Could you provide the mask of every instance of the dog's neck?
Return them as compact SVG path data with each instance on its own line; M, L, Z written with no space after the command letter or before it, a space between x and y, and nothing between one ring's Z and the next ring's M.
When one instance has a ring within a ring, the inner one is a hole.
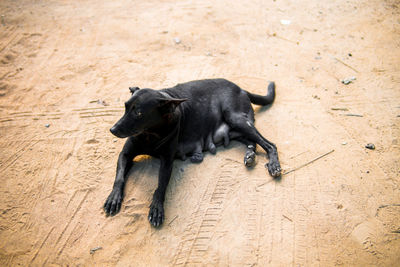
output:
M179 130L180 120L180 111L177 109L175 112L168 114L165 115L164 119L165 119L164 123L154 128L148 129L143 133L147 135L148 136L152 136L154 137L159 140L155 143L155 149L159 148L163 145L167 143L171 140L172 140Z
M155 148L156 149L160 148L163 145L171 140L177 133L179 129L179 123L176 123L174 127L167 136L164 137L156 143Z

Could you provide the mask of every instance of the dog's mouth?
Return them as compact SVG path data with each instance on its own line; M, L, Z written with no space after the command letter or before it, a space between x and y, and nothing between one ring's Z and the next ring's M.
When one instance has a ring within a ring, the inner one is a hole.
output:
M126 133L122 132L117 128L113 126L110 130L111 133L115 136L119 138L135 137L143 133L145 131L135 131L132 133Z
M136 132L133 134L129 136L135 137L138 136L144 132L145 131L141 131L140 132Z
M129 136L118 132L114 132L110 130L113 135L119 138L125 138Z

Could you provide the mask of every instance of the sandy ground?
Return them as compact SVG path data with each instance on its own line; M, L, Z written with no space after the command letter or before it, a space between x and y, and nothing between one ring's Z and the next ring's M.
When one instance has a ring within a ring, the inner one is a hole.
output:
M116 265L121 266L342 266L398 266L400 259L400 12L398 1L333 1L287 0L265 1L7 1L0 2L0 255L0 266ZM128 86L161 88L196 79L223 77L254 93L265 93L269 79L277 83L277 99L268 110L256 108L256 126L270 140L277 144L282 166L287 172L329 152L333 152L276 180L271 179L263 165L267 162L264 152L258 149L258 164L250 171L243 166L244 146L234 141L228 149L219 149L216 156L207 154L203 163L198 165L176 161L166 198L166 222L161 229L153 229L147 221L148 208L156 184L159 161L146 157L139 158L128 180L121 212L115 217L105 217L102 206L112 187L118 153L125 142L112 136L108 130L123 112L123 103L129 96ZM356 76L351 84L343 85L341 79ZM366 143L375 143L376 150L365 149Z

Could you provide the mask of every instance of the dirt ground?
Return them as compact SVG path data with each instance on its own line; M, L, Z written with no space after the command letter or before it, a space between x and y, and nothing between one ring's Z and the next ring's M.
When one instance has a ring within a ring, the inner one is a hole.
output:
M400 3L396 1L312 1L308 0L240 1L20 1L2 0L0 7L0 266L94 266L337 266L398 266L400 261ZM158 161L145 156L138 158L128 180L121 212L113 217L105 217L102 207L112 187L118 154L125 142L109 134L109 128L123 114L123 103L129 96L128 86L163 88L191 80L222 76L255 93L264 94L269 80L275 80L277 87L277 98L269 110L255 107L257 127L263 135L277 145L283 170L291 172L276 181L271 178L264 167L267 160L265 153L258 148L257 166L247 170L242 163L245 147L233 141L228 149L220 148L216 156L207 153L203 164L176 161L166 198L166 221L161 229L152 229L147 220L148 208L157 183ZM340 81L353 76L357 79L347 85ZM365 149L366 143L374 143L376 150ZM315 161L310 161L333 150L330 154Z

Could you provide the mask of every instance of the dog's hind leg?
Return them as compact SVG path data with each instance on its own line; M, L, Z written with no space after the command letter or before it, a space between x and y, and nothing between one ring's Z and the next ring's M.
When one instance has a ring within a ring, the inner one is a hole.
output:
M138 146L135 142L131 136L126 142L123 149L119 155L117 166L116 176L113 187L112 191L108 197L104 205L104 210L107 215L114 215L119 212L122 204L125 182L129 172L133 164L133 158L139 154Z
M281 176L281 169L278 157L277 149L275 145L263 137L257 130L254 125L252 121L245 116L241 115L236 112L225 112L224 116L230 127L235 131L239 132L249 140L258 144L267 152L269 159L269 163L265 164L271 176L276 177Z

